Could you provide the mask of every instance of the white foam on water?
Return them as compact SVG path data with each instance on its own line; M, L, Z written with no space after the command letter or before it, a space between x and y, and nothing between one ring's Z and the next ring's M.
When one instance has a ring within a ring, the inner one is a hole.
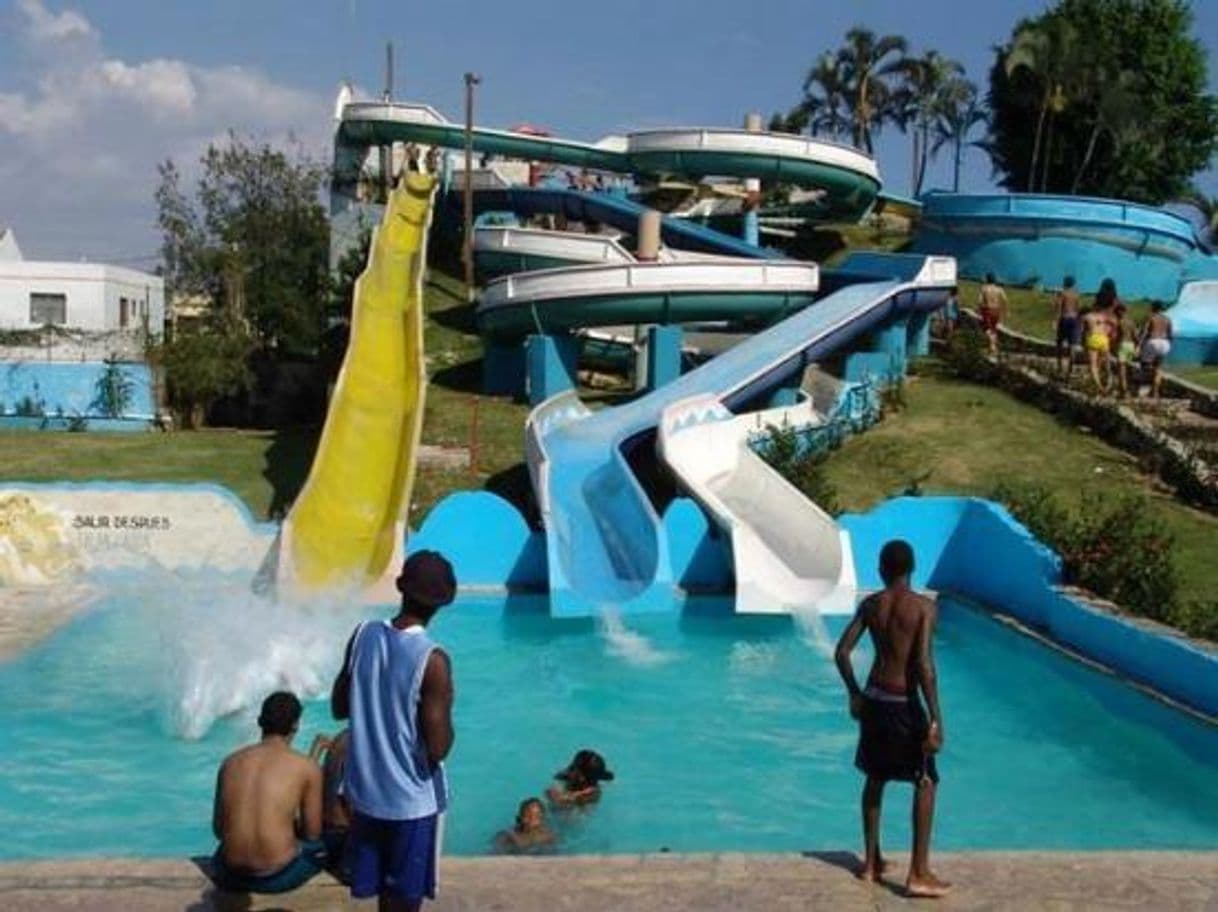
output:
M143 573L125 582L119 594L123 611L134 613L149 642L132 644L132 661L145 664L149 684L159 691L163 722L170 733L189 740L203 737L219 717L254 711L271 691L288 689L303 700L325 696L341 662L346 641L363 612L357 599L336 594L281 602L251 592L248 577L185 576L167 573Z
M600 617L599 630L605 640L607 653L632 665L646 667L664 664L676 658L675 654L660 649L640 633L628 629L615 609L608 608L601 611Z
M832 658L835 648L835 644L829 632L822 615L814 604L804 606L792 606L791 613L803 642L823 657Z

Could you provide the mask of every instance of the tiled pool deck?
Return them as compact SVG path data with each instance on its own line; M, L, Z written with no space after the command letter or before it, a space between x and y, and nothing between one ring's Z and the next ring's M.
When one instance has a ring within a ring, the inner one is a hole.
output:
M933 902L908 900L898 895L904 859L895 857L893 886L867 885L856 881L846 868L855 861L850 854L829 852L803 855L663 855L549 858L545 859L455 858L442 861L443 895L425 908L441 912L503 912L507 910L600 912L604 910L731 912L823 909L844 912L936 907ZM936 859L937 872L958 884L952 896L936 904L941 908L964 910L1218 910L1218 853L1128 853L1002 853L946 854ZM189 861L79 861L0 864L0 907L8 912L74 910L138 912L223 909L197 867ZM374 903L350 903L344 888L330 878L318 878L303 890L280 897L266 897L231 908L306 912L374 908Z

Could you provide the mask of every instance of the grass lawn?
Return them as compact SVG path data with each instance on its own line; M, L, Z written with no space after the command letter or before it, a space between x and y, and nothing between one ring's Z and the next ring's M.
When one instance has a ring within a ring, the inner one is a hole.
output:
M925 493L988 494L1000 481L1038 484L1060 495L1065 503L1078 504L1081 497L1114 497L1130 494L1146 495L1150 509L1165 522L1177 541L1175 557L1181 576L1183 599L1213 599L1212 568L1218 542L1218 517L1185 507L1140 472L1133 457L996 390L939 376L932 365L906 385L907 406L867 433L847 441L825 466L845 510L862 511L918 482Z
M0 432L0 478L10 481L83 481L87 480L183 482L204 481L222 484L238 495L258 518L267 518L288 505L303 482L316 441L316 432L310 429L281 431L238 431L222 429L205 429L200 431L169 433L132 433Z
M1192 366L1182 366L1170 365L1167 370L1173 375L1197 384L1218 390L1218 365Z

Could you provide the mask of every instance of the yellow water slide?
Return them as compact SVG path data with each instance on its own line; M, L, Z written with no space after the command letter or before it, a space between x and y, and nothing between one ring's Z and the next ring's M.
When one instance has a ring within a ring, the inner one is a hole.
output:
M311 590L336 587L370 588L387 579L400 553L422 425L426 379L423 343L422 284L426 261L426 246L436 180L433 176L411 172L393 190L371 245L368 262L355 287L350 339L309 476L285 523L279 566L280 580L292 588Z

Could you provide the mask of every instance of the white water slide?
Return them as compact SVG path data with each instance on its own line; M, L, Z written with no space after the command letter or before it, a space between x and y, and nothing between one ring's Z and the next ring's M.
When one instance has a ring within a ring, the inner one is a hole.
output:
M736 611L744 613L792 613L814 605L820 614L850 613L856 600L857 582L848 534L825 512L766 463L749 445L750 436L768 426L812 427L823 420L810 397L791 407L770 413L733 415L715 395L700 395L677 401L663 411L657 443L663 460L694 499L702 505L717 526L730 535L736 583Z

